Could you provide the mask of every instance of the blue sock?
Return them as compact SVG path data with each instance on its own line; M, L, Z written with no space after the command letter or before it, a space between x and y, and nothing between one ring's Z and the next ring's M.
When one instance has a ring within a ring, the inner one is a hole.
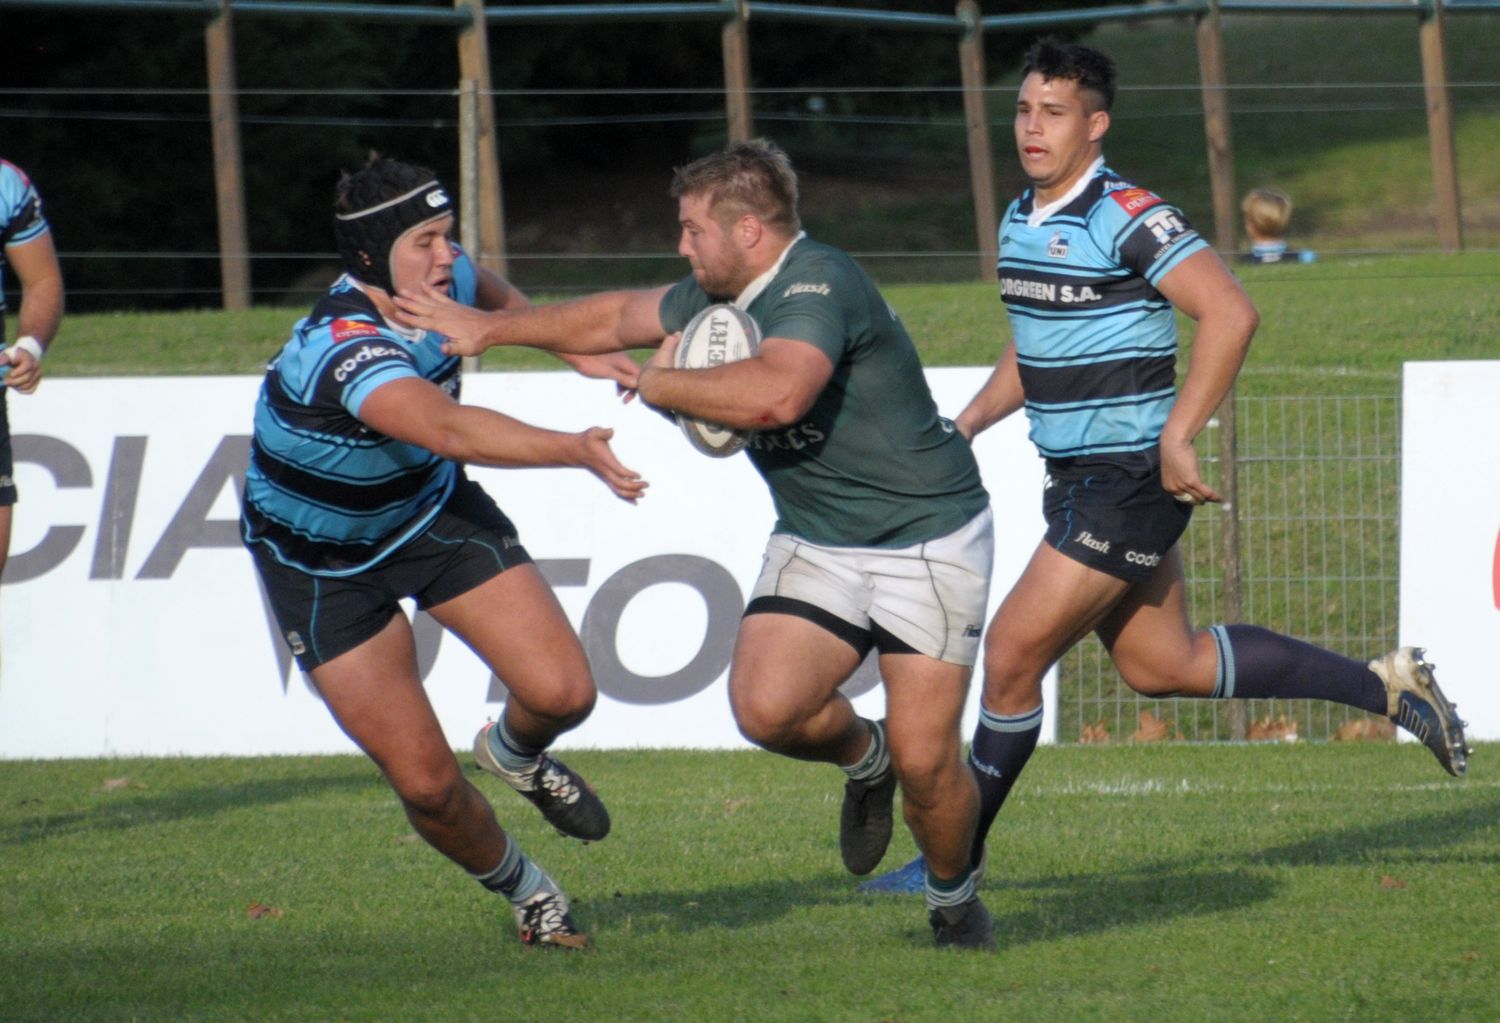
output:
M1007 716L992 713L981 704L979 722L976 728L970 752L969 763L978 785L980 800L978 819L970 863L976 866L981 862L988 831L1039 740L1043 717L1043 705L1021 714Z
M1213 698L1262 699L1266 698L1327 700L1384 715L1387 710L1387 695L1383 681L1364 663L1262 628L1246 625L1216 625L1208 630L1218 644L1219 664Z
M491 753L503 768L513 772L520 772L534 766L538 756L542 753L543 749L534 749L516 740L508 728L503 713L500 718L490 730L487 737Z
M483 874L471 874L485 889L504 895L513 903L520 903L535 893L542 883L542 873L521 850L513 838L507 835L507 848L500 864L490 872Z

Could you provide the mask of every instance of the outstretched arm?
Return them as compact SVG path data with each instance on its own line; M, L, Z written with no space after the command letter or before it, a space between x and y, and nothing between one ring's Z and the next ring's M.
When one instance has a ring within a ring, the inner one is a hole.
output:
M1179 310L1198 322L1187 374L1160 438L1163 487L1183 500L1198 503L1221 501L1222 497L1202 479L1193 442L1233 386L1259 321L1254 305L1216 254L1204 249L1186 259L1163 278L1157 288Z
M1014 341L1009 341L1003 351L991 376L955 420L955 426L964 437L972 441L974 437L1024 406L1024 395L1020 378Z
M659 344L665 334L658 311L667 287L649 290L606 292L558 303L487 312L462 305L431 289L398 291L395 300L407 322L448 337L444 347L445 353L472 356L498 345L522 345L561 353L596 355Z
M456 462L499 467L577 467L589 470L622 499L635 504L648 485L638 474L619 463L608 443L614 431L596 426L574 434L538 428L492 410L456 403L440 388L426 380L408 377L379 386L361 403L359 419L382 434L424 448Z

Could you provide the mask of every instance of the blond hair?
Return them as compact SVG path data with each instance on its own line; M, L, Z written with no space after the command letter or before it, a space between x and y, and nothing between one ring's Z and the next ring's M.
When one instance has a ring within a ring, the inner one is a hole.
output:
M1259 235L1268 238L1278 238L1285 234L1292 213L1293 205L1289 197L1283 192L1273 188L1262 187L1253 189L1245 196L1241 204L1241 210L1248 228Z

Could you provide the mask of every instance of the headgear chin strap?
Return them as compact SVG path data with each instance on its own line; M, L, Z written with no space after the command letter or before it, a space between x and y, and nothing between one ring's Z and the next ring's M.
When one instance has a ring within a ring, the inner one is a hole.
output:
M390 257L392 249L402 235L414 228L453 212L453 203L440 182L433 180L397 197L360 211L336 215L334 228L338 249L345 268L353 277L391 293L395 291Z

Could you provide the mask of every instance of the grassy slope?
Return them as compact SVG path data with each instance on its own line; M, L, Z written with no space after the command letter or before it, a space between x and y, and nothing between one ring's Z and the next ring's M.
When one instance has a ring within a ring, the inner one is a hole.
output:
M1245 267L1238 270L1264 320L1243 377L1242 394L1394 394L1404 359L1491 358L1500 328L1500 253L1398 257L1331 258L1310 266ZM77 315L70 317L47 367L52 376L257 373L284 340L300 309L259 308L243 313L203 312ZM993 361L1008 334L998 296L992 284L891 285L886 291L918 342L928 365L984 365ZM559 369L562 364L545 353L515 350L486 356L487 368Z

